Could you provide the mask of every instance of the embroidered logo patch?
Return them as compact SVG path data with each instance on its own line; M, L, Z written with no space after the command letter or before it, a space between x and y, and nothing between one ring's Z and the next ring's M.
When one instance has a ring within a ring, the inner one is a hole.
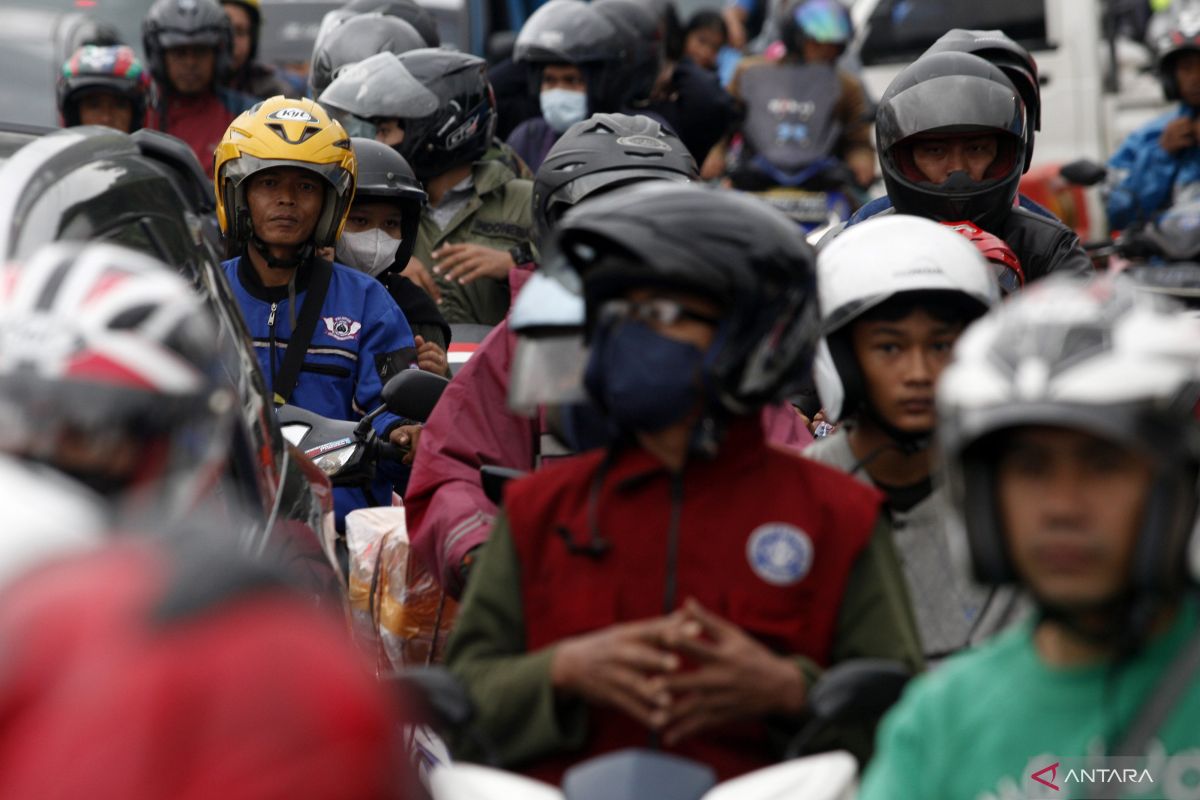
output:
M800 582L809 572L812 565L814 549L810 538L805 532L794 526L779 521L758 526L750 535L747 544L747 558L755 574L767 583L777 586L787 586Z
M326 333L331 337L339 341L347 341L356 339L359 332L362 326L360 322L352 320L349 317L340 316L336 317L322 317L326 329Z

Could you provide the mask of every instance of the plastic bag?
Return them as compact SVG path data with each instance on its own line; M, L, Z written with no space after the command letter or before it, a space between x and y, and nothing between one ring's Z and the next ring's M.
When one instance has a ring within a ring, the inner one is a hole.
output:
M375 656L378 670L387 671L439 662L444 657L445 645L458 605L445 594L431 575L412 554L407 534L403 507L357 509L347 516L346 530L350 559L349 594L353 629L358 640Z

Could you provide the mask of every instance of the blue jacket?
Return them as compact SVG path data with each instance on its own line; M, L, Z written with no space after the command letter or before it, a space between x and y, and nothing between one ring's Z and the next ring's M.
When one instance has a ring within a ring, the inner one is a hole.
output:
M1190 113L1188 107L1182 104L1177 109L1152 121L1129 136L1108 162L1109 173L1106 209L1110 228L1116 230L1123 229L1143 217L1150 219L1171 206L1178 190L1200 181L1200 147L1192 146L1175 155L1168 154L1158 143L1165 127L1173 120Z
M404 315L381 283L366 274L335 262L329 288L297 382L289 403L335 420L355 420L382 404L381 387L389 377L416 364L416 350L413 336ZM304 304L309 270L302 268L297 276L294 310L289 301L287 287L264 287L248 260L236 258L223 262L224 271L243 314L269 389L274 392L275 375L281 367L294 322ZM337 522L340 530L346 512L369 505L362 490L339 488L334 491ZM372 488L377 502L390 505L391 481L380 475ZM387 411L373 422L378 433L383 437L402 420Z

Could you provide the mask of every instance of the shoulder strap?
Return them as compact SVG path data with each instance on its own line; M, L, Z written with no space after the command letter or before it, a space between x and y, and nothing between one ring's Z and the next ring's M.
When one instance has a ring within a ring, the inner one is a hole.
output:
M1189 638L1183 649L1172 662L1150 696L1142 705L1113 754L1119 756L1140 756L1151 738L1156 734L1192 683L1200 667L1200 626Z
M274 400L277 405L287 404L297 384L303 361L315 332L317 321L331 282L333 268L331 263L323 259L314 258L310 261L311 267L310 280L302 306L279 369L274 380Z

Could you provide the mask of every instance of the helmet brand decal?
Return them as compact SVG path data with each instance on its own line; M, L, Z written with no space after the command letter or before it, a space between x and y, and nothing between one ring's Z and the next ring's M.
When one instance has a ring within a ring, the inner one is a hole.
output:
M317 120L305 110L300 108L283 108L269 114L266 119L294 122L316 122Z
M347 317L339 316L322 318L327 334L332 338L339 341L347 341L356 339L361 328L362 324Z
M812 541L804 531L790 524L779 522L771 522L760 526L751 533L747 542L747 559L754 573L766 583L776 586L788 586L800 582L811 570L814 552Z
M669 144L650 136L640 135L624 136L617 139L617 143L623 146L657 150L669 153L672 149Z
M450 149L455 149L464 141L474 134L478 129L482 114L477 112L456 129L450 132L446 137L447 147Z

